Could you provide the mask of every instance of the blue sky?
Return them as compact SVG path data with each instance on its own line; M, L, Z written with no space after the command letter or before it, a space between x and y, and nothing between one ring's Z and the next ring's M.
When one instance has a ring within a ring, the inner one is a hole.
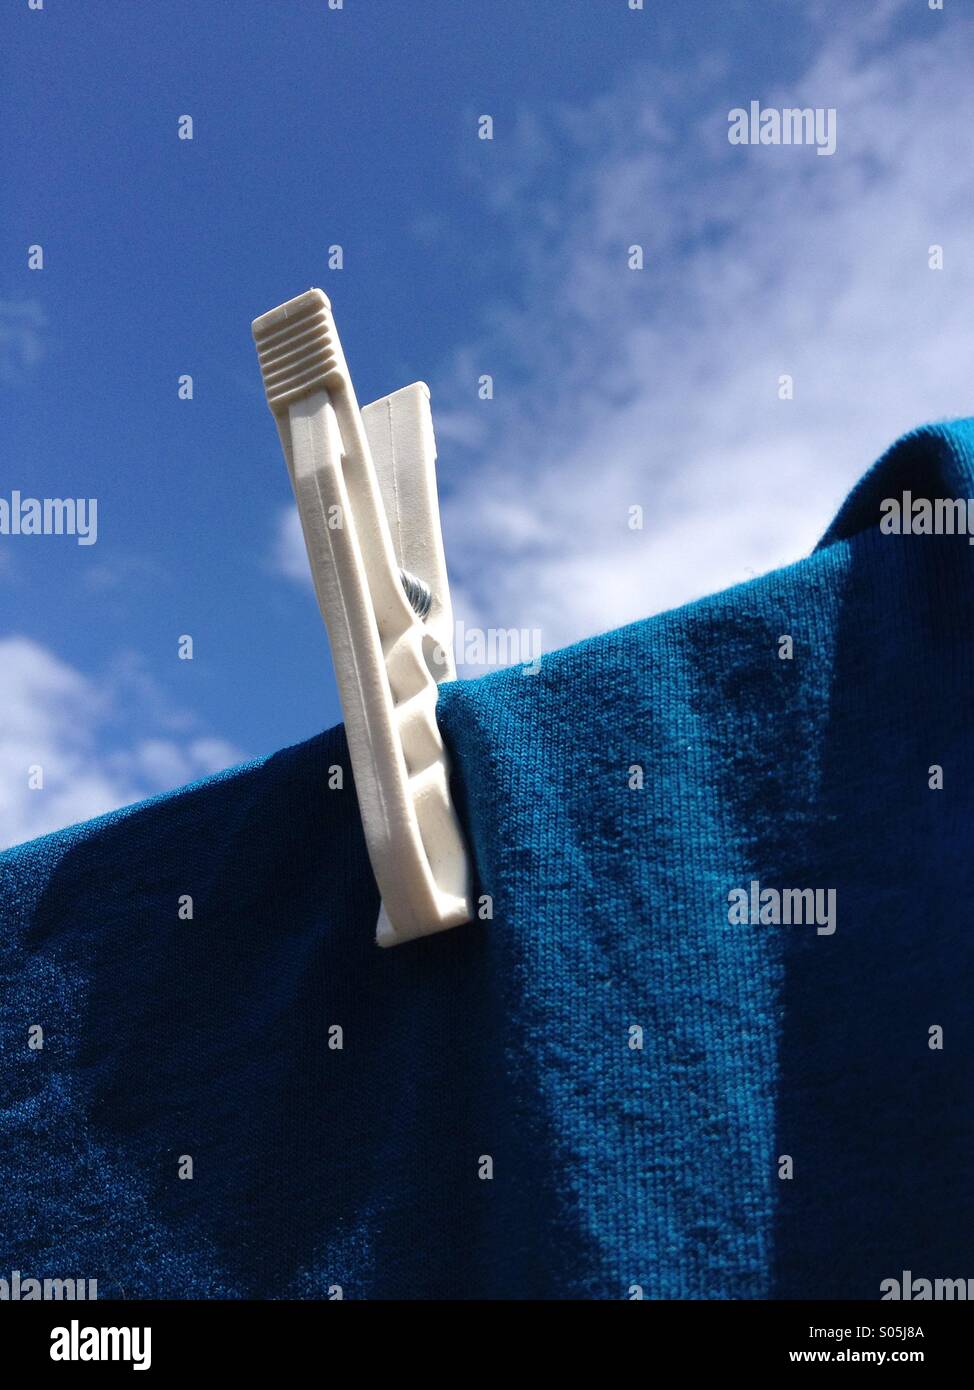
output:
M458 616L469 625L537 628L547 649L643 616L798 557L820 534L845 491L896 434L924 420L971 411L972 27L956 0L823 5L799 0L651 0L637 13L623 0L349 0L336 12L324 0L146 5L22 1L5 7L0 362L4 425L0 495L97 497L98 544L83 548L67 537L0 537L0 842L9 843L309 736L341 718L322 624L306 577L285 472L248 329L253 316L317 283L330 295L361 403L420 378L431 384L446 542ZM837 151L729 145L727 111L750 102L836 108ZM45 766L44 793L26 791L26 766ZM181 633L194 636L194 661L176 659ZM493 115L494 141L476 139L480 114ZM44 270L27 270L27 246L40 243ZM626 251L644 245L645 270L630 271ZM944 245L944 271L930 271L929 245ZM194 400L177 399L180 374L193 375ZM494 400L477 399L483 372L495 377ZM794 400L778 399L780 374L794 376ZM330 244L343 245L344 269L327 269ZM193 116L194 140L176 138L180 115ZM645 508L643 532L628 529L630 505Z

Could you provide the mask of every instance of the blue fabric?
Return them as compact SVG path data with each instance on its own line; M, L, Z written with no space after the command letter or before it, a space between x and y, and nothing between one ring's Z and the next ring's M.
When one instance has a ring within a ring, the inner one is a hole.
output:
M2 974L0 981L0 1273L97 1278L100 1296L325 1296L338 1284L346 1297L632 1297L879 1297L883 1278L974 1276L971 1164L974 756L974 553L966 538L880 535L877 504L886 496L974 496L974 421L909 435L859 484L816 553L793 566L703 601L544 658L536 675L516 669L444 688L438 714L456 760L456 790L494 919L384 953L372 944L377 903L351 786L330 791L328 768L348 763L342 730L174 793L0 855ZM835 927L730 924L727 894L750 885L836 890ZM181 894L193 895L193 921L178 920ZM27 1048L28 1027L40 1023L44 1049ZM178 1178L180 1155L193 1156L193 1180ZM928 786L933 764L944 767L943 791ZM793 660L778 657L784 634L794 638ZM345 1030L341 1051L328 1046L333 1024Z

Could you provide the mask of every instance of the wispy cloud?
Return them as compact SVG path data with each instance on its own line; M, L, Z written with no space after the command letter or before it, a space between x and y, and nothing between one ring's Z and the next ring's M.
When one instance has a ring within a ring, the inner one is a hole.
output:
M850 18L822 8L804 72L791 84L758 92L739 86L724 59L703 57L694 71L640 70L591 105L522 115L507 146L501 128L477 178L492 247L503 249L512 295L485 308L483 332L432 380L444 526L458 618L484 627L539 628L548 649L664 609L796 559L816 542L848 488L897 434L923 421L972 411L970 303L974 302L974 204L967 189L974 97L966 54L973 27L931 15L928 37L904 38L895 23L902 4L891 3ZM835 107L839 148L826 159L808 147L731 146L727 112L754 99L766 106ZM279 567L296 578L308 572L293 511L277 533ZM494 399L478 400L477 381L486 372L494 378ZM629 269L628 247L644 247L645 269ZM944 269L928 267L932 245L943 246ZM629 529L632 506L643 508L643 530ZM793 378L793 400L778 397L784 376Z
M300 521L296 507L289 504L278 513L270 560L272 568L285 577L311 585L311 576Z
M0 849L177 786L240 761L242 756L231 744L200 731L190 716L172 709L135 657L123 657L99 680L86 676L35 641L17 635L0 641Z
M732 147L726 140L732 77L703 62L678 98L671 80L645 73L591 108L560 112L556 135L574 172L567 188L553 193L544 173L511 196L526 274L520 302L495 309L495 328L455 367L445 398L454 418L462 389L486 437L464 452L457 428L443 454L444 516L458 611L487 626L540 626L548 648L669 607L799 557L816 541L845 491L897 433L925 420L974 410L969 348L974 206L965 189L974 100L963 43L934 22L927 41L891 42L874 28L830 30L801 80L786 89L736 93L732 106L759 95L765 105L830 106L838 112L839 149L824 160L810 148ZM495 400L474 400L472 363L495 376ZM627 247L643 244L646 269L628 269ZM629 507L644 507L644 530L629 530ZM944 247L944 270L928 268L932 244ZM779 399L779 377L793 377L794 400Z
M32 300L20 301L0 300L0 386L13 387L21 384L32 370L44 358L45 346L44 332L47 326L46 316L40 304Z

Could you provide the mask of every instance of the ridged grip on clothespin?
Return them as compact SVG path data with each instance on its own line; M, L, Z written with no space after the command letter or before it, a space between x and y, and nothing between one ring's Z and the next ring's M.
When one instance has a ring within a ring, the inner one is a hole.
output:
M274 413L294 489L318 600L328 629L363 826L383 905L376 937L383 946L457 926L471 917L469 860L449 789L449 760L435 719L437 680L453 672L450 607L436 504L432 431L425 387L412 387L368 408L369 430L359 410L327 296L314 288L254 320L253 330L269 406ZM426 622L410 605L399 577L404 555L425 565L433 599ZM369 434L376 438L381 460L381 481L372 456Z

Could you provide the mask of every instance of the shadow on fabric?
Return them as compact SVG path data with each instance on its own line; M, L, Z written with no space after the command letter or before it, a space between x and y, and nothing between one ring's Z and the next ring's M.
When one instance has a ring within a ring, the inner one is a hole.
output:
M773 1295L783 1298L880 1298L883 1279L970 1277L974 1202L970 1180L974 1038L969 993L974 964L972 832L974 828L974 705L974 553L965 536L885 536L878 529L879 502L911 488L915 497L972 497L974 434L969 423L949 432L932 427L907 437L865 476L821 544L848 547L815 818L820 837L810 848L809 881L836 890L836 930L831 936L789 927L786 939L779 1069L777 1156L791 1155L795 1176L778 1184ZM929 787L932 766L943 766L944 790ZM943 1029L943 1049L930 1047L933 1027Z
M518 1150L527 1166L517 1186L478 1179L479 1156L518 1144L514 1118L532 1105L502 1057L505 964L480 924L383 952L373 944L378 899L365 848L341 728L252 765L46 841L53 864L45 883L37 860L28 865L41 894L25 913L24 961L8 1016L45 1022L45 1050L33 1057L14 1112L15 1128L30 1136L0 1203L14 1267L97 1277L101 1297L329 1297L420 1297L527 1296L542 1289L549 1260L578 1264L571 1231L553 1234L558 1250L537 1248L518 1264L520 1233L546 1225L545 1175L523 1144ZM345 766L345 792L328 790L329 768ZM192 896L192 920L179 920L181 896ZM192 1157L192 1180L177 1176L184 1156Z

